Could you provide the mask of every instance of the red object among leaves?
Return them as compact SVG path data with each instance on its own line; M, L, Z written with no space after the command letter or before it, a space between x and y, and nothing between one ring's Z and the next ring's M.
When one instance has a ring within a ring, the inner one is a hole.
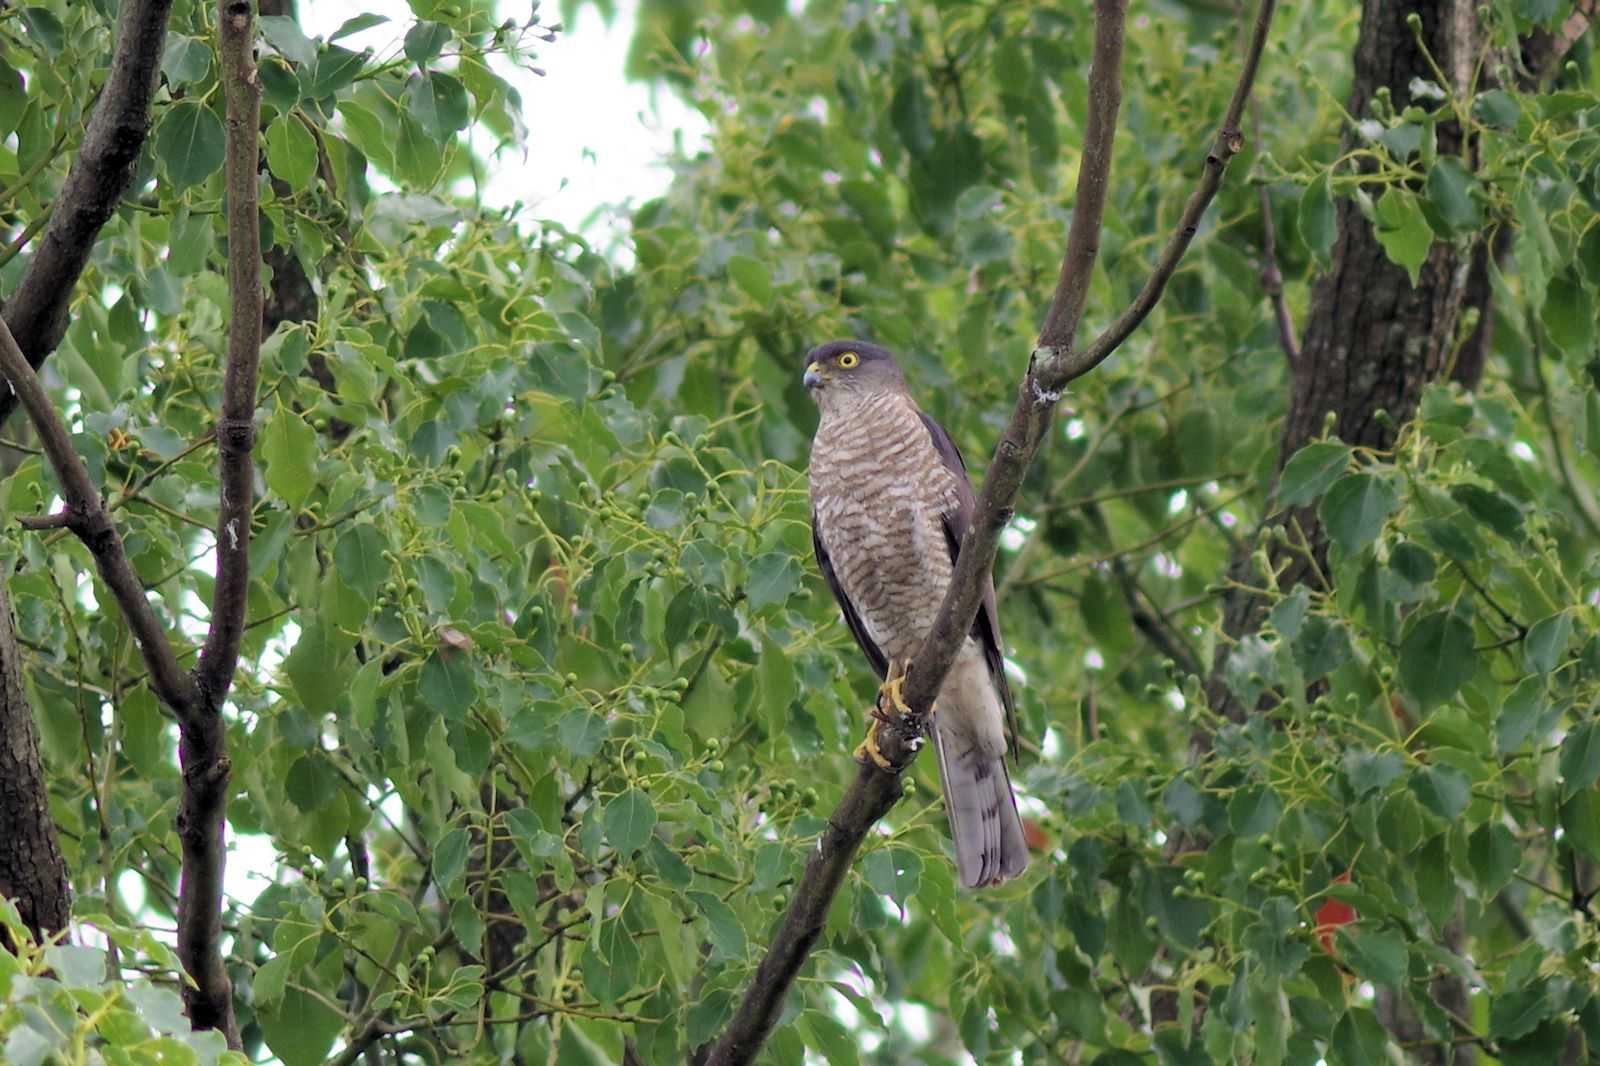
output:
M1037 821L1029 818L1023 818L1022 823L1024 839L1029 850L1035 852L1047 852L1052 846L1052 841L1050 836Z
M1354 907L1343 901L1330 897L1325 899L1321 905L1314 913L1315 931L1325 950L1331 955L1337 957L1337 952L1334 946L1334 935L1338 928L1355 920L1358 915ZM1350 883L1351 879L1348 870L1333 877L1333 883Z

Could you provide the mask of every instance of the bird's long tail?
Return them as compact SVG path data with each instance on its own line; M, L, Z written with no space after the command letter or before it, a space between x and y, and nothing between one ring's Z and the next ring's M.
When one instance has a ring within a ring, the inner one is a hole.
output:
M942 691L933 720L933 733L960 878L966 888L994 885L1020 875L1027 866L1028 852L1005 761L1004 711L982 661L960 656Z

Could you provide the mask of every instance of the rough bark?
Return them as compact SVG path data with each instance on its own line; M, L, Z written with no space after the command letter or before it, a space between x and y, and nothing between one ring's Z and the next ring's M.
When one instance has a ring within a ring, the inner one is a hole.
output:
M0 583L0 894L11 899L36 941L66 929L70 907L70 881L49 809L46 781L40 758L38 735L22 674L22 663L14 630L11 607L4 583ZM0 946L6 941L0 933Z

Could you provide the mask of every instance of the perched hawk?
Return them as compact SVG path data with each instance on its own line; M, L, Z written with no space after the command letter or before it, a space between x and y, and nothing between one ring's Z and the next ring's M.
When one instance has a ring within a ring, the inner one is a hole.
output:
M885 695L899 706L896 680L929 632L945 595L961 540L974 517L975 501L962 458L948 433L913 402L900 368L887 350L860 341L834 341L816 347L805 358L804 382L820 408L821 419L812 445L809 473L814 545L821 572L841 607L847 625L885 685ZM986 578L981 608L935 702L932 728L961 881L968 887L994 885L1021 874L1028 862L1027 849L1005 763L1010 696L1005 677L992 579ZM870 733L866 753L879 759Z

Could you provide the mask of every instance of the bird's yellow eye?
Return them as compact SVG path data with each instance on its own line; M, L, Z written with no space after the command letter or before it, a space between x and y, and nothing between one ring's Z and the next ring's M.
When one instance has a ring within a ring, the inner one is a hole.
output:
M855 367L859 362L859 357L857 353L853 352L845 352L838 356L837 362L840 367L844 369L850 369Z

